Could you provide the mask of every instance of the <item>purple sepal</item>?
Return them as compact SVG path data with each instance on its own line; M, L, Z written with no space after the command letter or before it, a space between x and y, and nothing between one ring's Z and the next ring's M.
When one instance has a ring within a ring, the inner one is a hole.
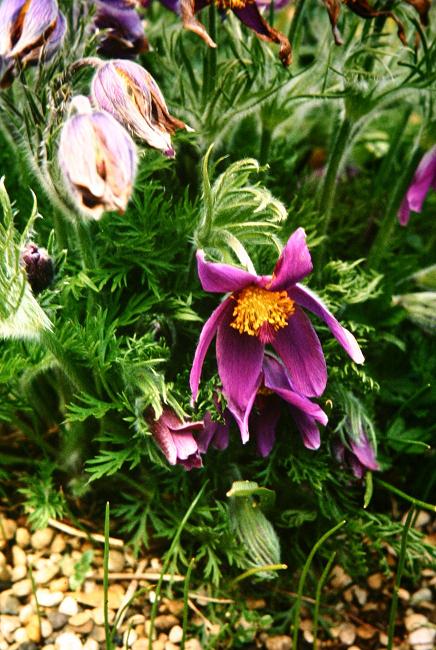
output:
M426 197L430 189L436 189L436 145L424 155L416 170L412 181L403 200L398 213L398 218L401 225L406 226L410 220L410 211L420 213Z

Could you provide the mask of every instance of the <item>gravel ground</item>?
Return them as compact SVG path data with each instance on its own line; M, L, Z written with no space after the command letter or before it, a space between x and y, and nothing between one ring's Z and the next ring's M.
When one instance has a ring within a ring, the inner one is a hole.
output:
M103 650L105 646L103 602L103 552L102 537L97 535L92 540L85 534L70 526L54 522L49 527L32 533L27 526L25 517L16 520L0 515L0 650ZM379 650L387 646L387 624L392 588L381 573L370 574L364 584L354 584L340 566L334 566L328 589L328 600L335 603L322 618L330 624L330 637L317 643L319 648L358 650ZM161 569L159 557L135 558L120 540L112 540L109 562L109 623L116 627L115 642L117 647L135 650L148 650L151 606L156 596L155 588ZM395 641L397 650L434 650L436 638L436 613L434 605L435 571L423 568L421 584L414 590L399 589L399 620ZM223 620L228 609L241 605L229 599L211 598L200 592L192 592L189 599L189 630L199 630L197 635L187 635L185 650L233 647L217 639L221 625L208 619L211 602L221 608ZM183 602L163 597L160 602L152 636L152 650L179 650L182 639ZM291 650L291 638L286 635L274 635L257 626L251 634L250 618L243 614L232 623L236 632L247 631L247 643L237 647ZM311 610L303 607L301 625L301 650L313 647ZM268 602L263 598L244 600L244 610L261 615L268 612ZM427 529L429 541L435 543L435 534L427 513L420 513L416 526ZM136 593L134 600L125 606Z

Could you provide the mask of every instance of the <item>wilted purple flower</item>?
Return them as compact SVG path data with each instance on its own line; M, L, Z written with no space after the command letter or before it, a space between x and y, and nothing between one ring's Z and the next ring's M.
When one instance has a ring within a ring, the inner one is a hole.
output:
M35 243L28 243L25 247L21 254L21 260L26 273L27 278L33 292L36 294L48 287L52 283L54 276L54 267L53 262L47 251L43 248L39 248Z
M24 64L38 61L42 55L46 59L53 55L60 45L66 29L65 18L59 10L56 0L4 0L0 5L0 59L3 63L0 69L2 77L10 70L17 58Z
M411 211L417 212L421 212L426 196L431 189L436 190L436 145L426 153L420 162L417 168L412 181L402 202L397 216L401 225L404 226L408 224Z
M379 466L376 460L374 449L363 429L361 429L359 436L354 440L350 437L346 446L343 442L336 442L334 446L334 450L337 460L341 463L350 467L355 477L361 479L367 470L379 470Z
M148 43L144 33L144 29L142 21L135 9L135 4L128 0L95 0L97 11L94 20L94 26L99 29L105 30L104 36L100 43L99 52L109 57L131 58L140 53L148 50Z
M182 121L170 115L164 98L157 84L151 75L141 66L131 61L118 59L103 64L97 70L93 79L91 91L93 99L98 107L110 113L136 136L146 141L150 146L160 150L168 157L174 157L175 153L171 143L171 137L177 129L184 129L191 130Z
M305 231L300 227L291 236L281 254L272 276L259 276L227 264L207 262L203 251L197 251L198 274L204 291L230 294L213 313L204 326L197 346L190 377L192 396L196 399L203 364L208 349L216 334L216 354L219 374L223 387L223 392L229 407L239 424L243 441L248 439L248 418L262 380L265 346L269 343L281 359L288 373L294 391L305 396L316 396L321 394L326 386L327 376L326 364L319 339L310 321L303 311L302 306L320 317L326 322L334 336L356 363L363 363L364 358L357 342L352 334L340 324L317 296L298 282L312 271L311 257L305 241Z
M87 98L81 98L90 111L77 114L67 120L62 128L59 147L59 163L68 187L84 213L94 219L99 219L104 211L114 210L123 213L126 208L132 192L136 168L136 149L133 141L125 129L110 115L102 111L91 111Z
M166 457L170 465L174 465L178 464L183 465L186 470L202 467L202 461L199 452L199 448L193 434L197 432L202 432L204 427L203 422L182 422L175 413L171 409L165 408L161 416L156 420L150 423L150 425L154 439Z

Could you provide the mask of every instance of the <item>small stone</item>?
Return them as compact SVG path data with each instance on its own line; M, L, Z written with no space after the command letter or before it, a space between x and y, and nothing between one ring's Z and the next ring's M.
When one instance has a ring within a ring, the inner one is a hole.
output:
M16 531L15 538L16 544L23 549L28 547L30 544L31 537L29 532L26 528L22 527L18 527Z
M166 641L164 645L164 650L179 650L179 646L169 641Z
M344 588L349 585L352 581L350 575L346 574L342 567L336 564L332 571L333 576L331 579L331 586L335 589L339 589Z
M17 526L16 522L12 519L3 519L0 515L0 541L5 542L13 539L17 530ZM4 548L5 544L0 547Z
M99 643L95 640L91 638L88 638L83 647L83 650L99 650Z
M367 578L367 580L368 586L372 589L376 590L380 590L382 586L383 582L383 575L380 573L376 573L371 575Z
M29 621L31 617L34 613L34 609L32 605L30 604L26 604L20 609L19 614L20 623L26 625Z
M29 641L28 641L21 644L20 645L18 649L19 650L38 650L38 648L39 646L33 642ZM45 647L42 649L44 650L47 648Z
M188 639L185 644L185 650L203 650L201 643L197 640L199 639L191 638L193 639Z
M28 623L25 628L29 640L33 642L38 644L41 640L41 630L38 617L35 613L30 618Z
M15 544L12 548L12 561L14 566L26 566L27 562L26 552L19 546Z
M132 645L132 650L148 650L148 646L149 642L148 639L143 638L141 639L137 639Z
M125 565L125 561L124 554L119 551L111 550L109 553L109 560L108 567L110 572L122 572Z
M64 592L68 591L69 585L69 581L67 577L63 576L55 579L50 583L49 588L52 591L59 591Z
M414 605L422 602L423 601L427 601L431 602L432 600L432 592L429 588L425 587L424 587L415 592L411 597L410 601L411 605Z
M134 627L142 625L145 623L145 616L141 614L134 614L128 618L128 624L132 627Z
M55 648L58 650L83 650L83 646L81 641L79 637L75 634L70 632L65 632L58 636L55 643Z
M256 599L254 598L247 598L246 601L247 608L250 610L255 610L262 609L266 607L266 603L265 599L261 598ZM183 602L182 605L183 607Z
M53 538L54 534L54 530L48 527L47 528L41 529L32 534L31 539L31 545L33 549L37 550L41 550L47 548L50 544Z
M150 561L150 565L152 570L155 571L161 571L162 567L162 564L160 559L158 558L152 558Z
M183 601L177 600L173 600L165 599L164 602L169 613L175 615L173 616L178 616L182 614L184 608L184 604Z
M174 625L169 632L169 640L173 643L178 644L176 643L180 643L183 637L183 630L181 626L179 625Z
M151 621L150 620L146 620L144 624L145 635L148 637L152 636L152 639L156 639L156 629L155 625L152 629L151 625Z
M39 605L43 607L54 607L60 604L64 598L64 594L61 592L52 592L46 588L41 588L36 590L36 599Z
M404 622L406 628L409 633L421 627L428 625L428 619L424 615L416 613L411 614L406 616Z
M70 577L74 574L76 561L71 556L67 555L63 557L61 564L61 571L63 575L69 578Z
M152 644L152 649L155 650L165 650L165 642L161 640L154 640ZM148 641L147 642L148 644Z
M56 534L51 544L50 549L51 553L62 553L65 551L66 547L66 542L64 537L61 533L57 533L59 534Z
M84 634L88 634L92 631L94 624L91 614L90 610L86 610L78 613L70 618L68 622L70 626L74 627L76 633Z
M436 635L436 629L429 627L421 627L414 630L409 634L408 638L410 645L418 650L434 650L434 643Z
M348 646L352 645L354 643L356 636L356 629L354 625L350 623L344 623L339 626L339 638L342 643Z
M13 638L13 634L20 626L20 621L18 616L3 615L0 619L0 634L4 637L7 642L12 642Z
M17 582L26 578L27 574L28 571L27 566L23 565L19 566L14 566L12 569L10 576L12 582Z
M363 624L359 626L358 626L356 630L358 636L363 639L367 640L372 638L375 634L377 630L372 625L368 624Z
M11 590L7 590L0 593L0 614L13 615L17 615L19 612L20 604L18 600Z
M56 631L63 628L67 623L68 619L67 615L58 611L48 612L47 616L54 631Z
M410 592L403 588L399 588L398 591L398 596L401 600L405 601L409 601L410 599Z
M29 638L26 629L21 627L17 629L14 633L14 641L19 644L23 644L28 642Z
M12 590L15 596L19 598L27 596L32 592L32 583L29 577L28 579L21 580L13 584Z
M123 647L131 647L133 644L137 639L137 634L135 630L133 629L129 629L124 632L123 637Z
M34 573L34 580L37 585L44 585L51 581L59 572L59 567L48 563L45 567L40 569Z
M48 619L42 618L41 621L41 634L43 638L46 638L50 637L53 632L53 628Z
M431 520L431 516L427 511L421 510L418 514L415 520L414 525L415 528L422 528L428 524Z
M355 645L351 646L347 649L350 650L360 650L360 647Z
M384 632L379 631L379 641L381 645L386 646L388 645L388 635Z
M291 650L292 646L292 641L291 637L284 635L278 635L276 636L272 636L266 639L265 645L268 650Z
M309 630L304 630L303 634L304 640L308 643L312 644L314 640L314 638L313 633Z
M49 644L44 646L43 646L42 650L56 650L54 644Z
M156 617L155 622L155 629L160 630L166 631L174 626L178 625L179 619L174 616L175 615L161 615Z
M104 593L102 587L96 587L91 593L77 593L76 596L78 602L92 608L103 607ZM121 586L121 590L112 589L117 585L111 585L108 592L108 607L111 609L118 610L121 604L124 591Z
M90 635L91 638L95 640L99 643L101 643L105 641L105 631L104 627L100 626L94 626L94 627Z
M71 596L67 596L62 598L63 599L58 608L59 613L63 614L69 617L74 616L78 613L79 609L77 601Z
M367 591L356 585L354 588L354 595L357 601L361 606L365 605L367 601L368 595Z

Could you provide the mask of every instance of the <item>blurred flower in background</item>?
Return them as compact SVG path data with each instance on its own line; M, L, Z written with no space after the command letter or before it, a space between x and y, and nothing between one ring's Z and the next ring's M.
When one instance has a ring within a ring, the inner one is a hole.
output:
M148 42L145 36L143 23L135 8L136 4L130 0L95 0L96 12L94 19L94 27L100 30L104 30L99 47L99 53L111 58L131 58L140 53L148 50Z

